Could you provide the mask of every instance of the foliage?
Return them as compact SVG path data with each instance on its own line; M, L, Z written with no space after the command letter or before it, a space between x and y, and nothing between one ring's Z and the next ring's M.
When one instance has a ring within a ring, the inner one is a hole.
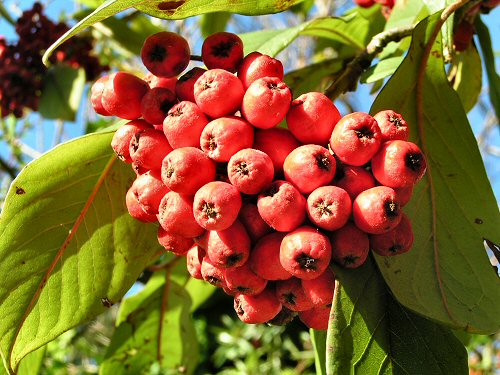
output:
M288 52L303 39L309 48L300 57L307 62L294 66L285 77L295 96L318 89L336 97L339 86L344 95L338 98L350 107L348 90L354 90L359 83L369 83L377 94L370 113L386 108L397 110L412 124L412 140L419 144L427 157L428 171L405 210L412 220L416 239L413 251L393 258L371 257L360 270L334 269L338 279L328 333L308 331L296 320L286 327L248 326L229 316L232 301L208 286L188 277L183 259L164 255L156 240L156 226L134 221L128 214L123 198L134 177L130 169L117 162L109 145L115 128L101 130L111 124L87 121L89 134L59 145L18 171L0 158L2 169L13 177L0 215L0 273L4 276L0 288L0 354L8 373L65 373L67 353L78 347L92 362L87 373L118 374L218 373L223 374L351 374L466 374L467 352L454 331L492 335L500 331L500 284L485 251L484 239L493 247L500 243L500 213L467 114L478 102L486 80L480 81L482 68L486 71L491 106L498 116L500 109L500 87L489 31L478 15L475 21L480 43L460 52L453 48L454 21L458 23L475 2L464 1L399 1L386 21L379 8L339 10L340 17L315 14L322 2L260 0L256 2L191 0L179 1L81 0L87 7L75 15L76 25L45 52L45 63L58 45L89 27L99 41L100 55L114 67L135 69L133 55L137 54L145 37L176 20L202 28L204 34L229 28L238 13L253 16L283 12L300 21L288 27L240 33L247 52L255 50L274 56ZM39 107L42 117L72 120L85 93L82 71L58 66L50 68L48 85ZM1 121L3 137L18 154L22 153L18 140L23 134L12 118ZM486 336L475 336L467 343L475 355L495 345ZM492 361L475 361L476 369L492 369ZM0 4L0 15L13 22L6 8ZM132 287L140 290L135 295L126 294ZM130 59L117 61L122 51ZM161 25L155 17L166 19Z

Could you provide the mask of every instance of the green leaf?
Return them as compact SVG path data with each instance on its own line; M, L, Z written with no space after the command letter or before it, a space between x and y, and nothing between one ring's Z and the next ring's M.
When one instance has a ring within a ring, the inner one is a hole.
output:
M71 328L92 319L107 309L103 301L118 302L134 282L159 248L156 238L156 226L138 223L127 212L124 197L135 176L128 165L117 161L110 146L113 132L85 136L61 145L26 166L12 184L7 196L0 220L0 273L3 277L0 287L0 354L11 369L15 370L23 357Z
M335 268L336 279L341 283L336 289L334 300L334 318L327 336L327 346L331 348L327 355L327 364L328 374L361 374L365 375L380 374L457 374L468 374L467 352L450 330L410 312L392 298L372 259L368 258L364 265L354 270Z
M82 69L75 69L65 65L59 65L50 68L44 78L42 93L40 98L39 111L42 116L47 119L57 119L69 121L75 121L76 113L80 105L85 84L85 71Z
M200 25L202 36L205 38L212 34L217 32L221 32L225 30L227 24L231 17L231 13L227 12L217 12L213 13L203 14L200 20Z
M500 119L500 76L497 74L495 64L495 55L493 51L491 38L488 29L478 16L475 23L476 30L479 40L480 45L489 85L489 92L490 100L496 114L497 119Z
M62 43L78 33L91 26L125 10L135 7L138 10L155 17L167 19L181 19L201 14L217 12L226 12L243 14L248 15L257 15L282 12L295 4L299 3L303 0L290 0L286 1L278 0L260 0L256 1L240 0L221 0L217 1L199 0L176 0L172 1L150 0L107 0L89 15L80 21L48 48L43 57L44 64L48 65L48 59L55 49Z
M138 294L123 301L119 314L118 324L103 362L100 369L100 374L149 374L148 370L154 365L158 365L162 373L173 373L192 374L197 366L198 358L198 345L190 313L191 307L191 300L188 292L177 283L170 279L170 273L165 271L155 273L144 289Z
M483 242L485 238L495 243L500 243L500 213L483 165L476 141L459 97L449 84L446 74L439 35L426 62L424 51L439 18L438 14L421 22L414 32L412 46L405 60L380 93L372 107L371 113L390 108L402 114L412 127L411 138L420 145L427 158L427 173L415 188L412 201L404 208L412 222L415 239L414 248L408 253L393 257L375 257L383 276L397 300L408 308L429 318L455 328L480 333L492 333L500 330L500 282L488 259ZM419 70L424 68L423 75L419 76ZM421 88L421 96L417 96L417 90Z
M401 63L405 57L401 56L396 56L382 60L375 65L366 70L362 75L360 81L363 83L372 83L378 81L387 77L393 74Z
M315 361L316 375L326 375L326 341L327 331L318 331L310 328L310 335L314 350L315 356Z
M44 346L30 353L25 357L24 357L20 363L17 375L35 375L40 374L43 367L43 362L46 356L47 346Z
M475 46L471 43L466 50L456 54L450 70L450 75L452 75L452 84L454 89L460 97L463 106L466 112L468 112L474 107L478 100L482 87L482 66L480 57Z
M323 92L336 78L342 72L343 66L343 61L337 59L323 60L322 62L310 65L304 68L293 71L285 75L285 81L292 91L295 98L305 93L315 91Z

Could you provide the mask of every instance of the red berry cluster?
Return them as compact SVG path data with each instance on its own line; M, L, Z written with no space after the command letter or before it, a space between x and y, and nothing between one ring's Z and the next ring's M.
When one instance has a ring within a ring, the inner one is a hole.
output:
M381 10L384 17L388 18L395 4L395 0L354 0L355 4L359 6L359 7L368 8L373 6L378 3L382 6L382 10Z
M92 102L96 112L132 120L116 131L111 145L119 159L132 165L138 176L126 195L126 204L131 215L142 222L159 222L158 241L169 251L187 258L187 268L192 277L205 280L234 296L234 308L243 322L284 324L297 316L309 327L326 330L333 296L335 276L329 266L332 261L349 268L359 267L368 256L370 248L380 255L396 255L410 250L413 240L411 224L400 208L410 199L414 185L422 178L426 168L424 156L416 145L408 141L408 127L402 116L388 109L373 116L358 112L342 117L330 99L318 92L309 92L293 100L290 90L285 83L282 62L256 51L244 57L242 41L234 34L218 33L206 38L202 48L202 59L209 70L195 68L175 79L189 63L190 51L186 41L176 33L162 32L147 39L142 50L142 60L150 72L148 82L126 72L113 73L96 82L92 91ZM285 119L289 129L276 127Z
M18 118L22 117L24 108L29 108L37 111L40 94L43 87L43 80L46 70L41 58L47 48L70 28L62 22L55 24L43 14L43 6L37 2L32 9L25 11L16 22L16 31L19 38L15 44L9 44L0 36L0 118L12 114ZM77 36L61 46L51 58L52 63L65 63L75 68L81 67L85 69L87 80L92 82L99 75L108 68L101 65L96 57L91 55L92 45L91 39Z

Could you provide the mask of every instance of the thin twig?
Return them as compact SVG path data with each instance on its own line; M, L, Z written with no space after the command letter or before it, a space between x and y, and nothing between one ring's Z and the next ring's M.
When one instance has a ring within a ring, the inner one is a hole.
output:
M358 82L362 74L371 64L374 58L391 42L397 42L411 35L416 25L408 25L410 26L399 27L388 30L378 34L373 37L365 49L358 53L347 65L344 71L325 91L325 95L334 100L340 95L346 92L355 90Z

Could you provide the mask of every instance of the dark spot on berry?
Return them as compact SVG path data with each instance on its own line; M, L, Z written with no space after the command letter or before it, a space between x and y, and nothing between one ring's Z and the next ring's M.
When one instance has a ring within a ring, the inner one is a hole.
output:
M247 293L251 291L251 288L240 286L239 285L236 289L241 293L243 294Z
M359 139L365 138L369 139L373 138L373 134L374 135L372 131L368 126L364 126L364 127L354 131Z
M321 169L328 171L330 171L331 167L331 163L329 159L326 155L322 154L317 154L315 157L315 158L317 162L317 166Z
M212 46L211 49L211 54L214 56L218 57L225 58L229 57L232 50L238 43L234 41L224 41Z
M236 172L243 175L248 176L249 174L249 169L247 163L243 161L235 165L234 170Z
M157 44L155 44L152 48L149 54L149 57L152 62L161 62L165 60L167 54L166 52L166 48L161 45Z
M402 126L402 122L401 118L398 117L394 115L391 115L389 118L389 122L390 122L397 128L401 127Z
M409 168L411 170L415 172L419 171L421 169L423 160L423 155L420 153L408 153L405 158L405 166Z
M308 255L304 253L302 253L296 257L295 260L299 265L300 269L312 270L316 270L316 267L317 259L313 258Z
M203 202L201 206L201 210L207 217L211 219L215 219L217 216L217 212L215 208L215 205L207 202Z
M391 219L391 218L395 218L399 216L399 214L400 208L398 203L394 201L390 200L389 200L384 203L384 210L386 214L387 217Z
M332 215L332 210L330 209L330 205L326 202L325 201L321 201L316 204L316 207L320 212L322 216L328 216L328 217Z
M231 267L239 263L243 257L244 256L240 253L235 253L237 254L232 254L227 257L226 260L226 265L229 267Z
M212 151L216 149L217 147L217 143L214 135L209 135L209 143L208 141L209 150Z
M237 301L237 305L235 311L236 309L237 314L241 316L242 314L243 316L245 312L244 311L241 305L240 301Z
M286 293L282 294L282 298L284 302L294 306L296 305L296 296L291 292Z
M343 261L344 265L348 265L355 264L359 258L359 256L352 255L348 255L344 257L343 256Z
M21 195L26 193L24 189L20 187L16 187L16 193L17 195Z
M174 117L178 117L182 115L183 113L182 109L180 107L176 107L178 108L175 108L175 110L169 112L168 115L169 116Z
M400 251L402 247L401 245L396 244L392 246L387 250L391 253L395 253L394 254Z
M303 105L304 101L305 100L297 100L297 99L292 102L290 107L292 108L297 107L301 105Z
M173 167L169 166L167 169L166 173L166 177L169 178L171 178L174 172L175 171Z
M219 286L221 284L221 280L218 278L214 276L208 276L206 281L215 286Z
M268 88L272 90L279 90L279 88L277 84L271 82L270 81L267 85Z

